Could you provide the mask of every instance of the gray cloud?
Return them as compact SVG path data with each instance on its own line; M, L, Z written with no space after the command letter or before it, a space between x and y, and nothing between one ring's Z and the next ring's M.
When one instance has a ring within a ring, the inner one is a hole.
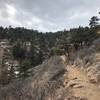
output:
M14 26L22 26L24 27L36 29L42 31L55 31L60 30L66 28L68 29L72 27L76 27L80 25L84 26L89 24L88 23L88 22L91 16L96 15L99 10L100 2L100 0L0 0L0 25L7 26L11 25Z

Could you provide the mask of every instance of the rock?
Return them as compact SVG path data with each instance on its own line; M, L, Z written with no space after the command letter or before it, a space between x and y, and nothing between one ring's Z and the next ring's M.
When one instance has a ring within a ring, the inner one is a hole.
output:
M94 84L97 83L97 79L96 78L92 78L91 77L90 82Z
M85 86L81 85L75 85L72 87L77 88L83 88Z
M67 87L73 87L78 84L78 83L73 80L71 80L71 82L70 80L66 86Z

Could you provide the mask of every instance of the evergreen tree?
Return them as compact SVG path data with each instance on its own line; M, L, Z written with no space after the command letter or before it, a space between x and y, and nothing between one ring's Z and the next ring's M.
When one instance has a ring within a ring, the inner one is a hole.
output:
M93 16L90 20L90 23L89 24L91 28L95 27L99 24L98 21L100 20L97 16Z

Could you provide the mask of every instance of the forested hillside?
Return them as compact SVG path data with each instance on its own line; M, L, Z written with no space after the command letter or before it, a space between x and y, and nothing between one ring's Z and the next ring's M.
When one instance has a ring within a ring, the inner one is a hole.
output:
M79 26L78 28L73 28L69 30L65 30L56 32L47 32L45 33L34 30L27 29L22 27L18 27L14 28L10 26L7 28L0 27L0 45L1 58L0 56L1 62L0 68L1 72L0 79L0 83L4 85L4 84L8 84L10 82L14 79L22 78L22 79L27 77L31 75L31 69L40 64L45 60L55 55L64 55L68 56L68 60L72 60L71 55L76 51L89 46L93 44L91 43L96 39L100 37L99 31L100 33L100 27L98 23L98 17L94 16L93 16L90 21L89 25L91 26L89 27L83 27Z

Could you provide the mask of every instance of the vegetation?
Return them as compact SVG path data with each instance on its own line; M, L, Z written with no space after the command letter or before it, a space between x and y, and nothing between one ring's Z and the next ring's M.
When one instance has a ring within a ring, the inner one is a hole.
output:
M65 30L64 31L52 32L47 32L45 33L39 32L35 30L31 30L21 27L12 28L11 26L7 28L0 27L0 40L7 39L12 47L12 54L13 58L19 62L19 66L17 66L18 75L14 74L14 70L13 66L10 70L10 76L14 75L12 76L16 78L16 77L21 78L29 76L30 71L29 70L34 67L35 67L40 64L46 59L53 55L61 55L66 53L70 54L69 53L71 49L69 48L73 48L76 50L83 48L85 46L90 46L93 41L94 40L100 36L97 33L97 32L100 27L98 23L99 19L97 18L99 17L93 16L90 21L89 25L91 26L89 27L82 27L80 26L77 28L70 29L69 31ZM6 67L6 70L1 73L2 75L8 71ZM7 73L6 76L4 75L6 78L3 79L7 79L8 75Z

